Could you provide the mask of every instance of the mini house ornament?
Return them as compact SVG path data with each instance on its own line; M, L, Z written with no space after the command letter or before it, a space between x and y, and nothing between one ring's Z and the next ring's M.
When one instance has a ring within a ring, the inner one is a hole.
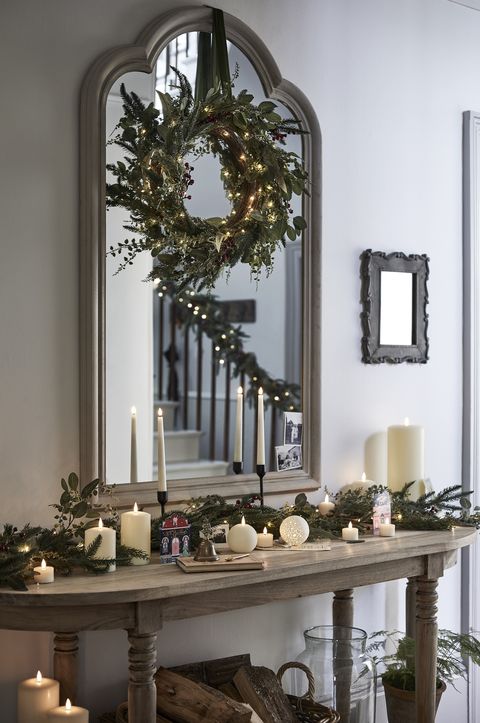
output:
M160 529L160 555L162 563L173 562L177 556L190 556L191 526L188 522L188 519L182 515L177 513L173 513L165 518Z

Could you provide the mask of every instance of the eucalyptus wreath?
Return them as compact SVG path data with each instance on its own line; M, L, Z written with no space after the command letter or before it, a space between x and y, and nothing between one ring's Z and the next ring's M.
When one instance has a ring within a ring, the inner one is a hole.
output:
M274 250L286 245L285 237L294 241L306 227L304 217L294 215L290 202L294 193L300 195L306 191L307 175L297 154L286 150L284 146L287 134L302 132L296 119L284 119L275 111L276 105L271 100L253 104L253 96L244 89L235 96L221 84L207 91L205 99L195 99L187 78L174 68L178 79L177 95L158 92L162 113L151 102L147 107L134 92L129 93L121 86L124 113L110 141L126 152L124 160L106 166L115 180L107 185L107 207L122 207L128 211L130 218L123 228L135 235L111 246L108 253L120 259L119 271L131 264L138 253L148 250L157 262L149 278L171 281L196 288L212 287L221 273L239 262L249 264L255 279L263 270L272 271ZM201 218L190 215L185 202L191 198L195 168L190 159L213 153L220 161L223 186L231 207L226 217Z

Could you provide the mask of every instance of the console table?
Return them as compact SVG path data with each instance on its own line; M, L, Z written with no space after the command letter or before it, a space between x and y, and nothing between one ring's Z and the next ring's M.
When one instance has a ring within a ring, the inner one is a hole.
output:
M105 629L126 629L129 642L129 723L155 723L156 691L153 677L156 669L156 636L165 621L188 618L333 591L333 624L351 626L353 622L353 588L401 578L408 578L406 594L407 634L417 638L417 723L434 723L437 626L437 584L444 571L455 564L458 549L473 543L478 535L474 529L457 527L451 531L417 532L399 532L395 538L368 538L364 544L334 543L331 551L255 551L255 555L265 560L266 565L263 571L187 574L171 565L161 565L156 559L149 565L123 568L105 575L75 575L69 578L59 578L52 584L33 586L26 592L0 589L0 628L6 629L54 632L54 676L61 682L61 697L76 698L78 631Z

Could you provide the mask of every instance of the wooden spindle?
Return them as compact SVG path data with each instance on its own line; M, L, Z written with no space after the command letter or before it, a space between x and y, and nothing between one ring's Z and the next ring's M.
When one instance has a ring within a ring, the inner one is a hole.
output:
M163 378L164 366L164 298L160 296L159 303L159 340L158 373L158 396L159 400L163 400L163 386L164 382Z
M197 340L197 386L196 409L196 429L200 432L202 424L202 386L203 364L203 332L199 330Z
M270 442L270 470L276 470L275 457L275 452L276 430L276 409L272 400L271 409L271 419Z
M184 330L184 347L183 352L184 356L183 365L183 425L184 429L188 429L188 409L189 395L188 397L189 389L189 327L187 323Z
M230 399L231 367L231 363L228 359L225 365L225 402L224 425L223 455L223 460L228 461L229 459L230 433Z
M211 373L210 396L210 435L209 456L210 460L215 460L215 445L216 423L216 369L215 346L215 342L212 340L211 351Z

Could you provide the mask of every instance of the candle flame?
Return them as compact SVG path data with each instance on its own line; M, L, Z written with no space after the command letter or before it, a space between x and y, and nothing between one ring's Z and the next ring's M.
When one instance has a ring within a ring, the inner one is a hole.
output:
M327 492L325 495L325 500L324 500L327 504L329 501L329 496Z
M258 396L263 395L263 389L264 388L260 387L258 389L258 395L260 395Z
M138 506L136 501L134 504L133 510L134 512L138 512Z
M72 706L71 702L69 698L66 699L65 707L66 711L71 711L72 707Z
M267 527L264 527L263 532L264 535L268 534L267 533Z
M163 412L161 408L159 407L157 411L157 416L160 417L158 418L163 417Z
M366 474L367 473L363 472L361 477L361 481L364 482L366 481Z
M353 525L352 527L352 522L350 521L348 525L348 528L351 529L352 529Z
M99 521L98 526L100 529L103 528L103 522L101 518L99 518Z
M242 516L241 524L243 525L247 524L245 522L245 518L246 517Z
M239 395L243 395L243 387L241 386L239 386L237 390L237 394Z
M41 683L43 678L41 673L38 669L36 677L36 681L37 683Z
M136 407L134 406L131 407L131 412L132 416L135 416L136 414Z
M42 569L46 569L47 566L46 563L45 559L42 559L41 563L41 567Z
M410 424L410 422L409 417L405 417L404 422L404 426L409 426Z

